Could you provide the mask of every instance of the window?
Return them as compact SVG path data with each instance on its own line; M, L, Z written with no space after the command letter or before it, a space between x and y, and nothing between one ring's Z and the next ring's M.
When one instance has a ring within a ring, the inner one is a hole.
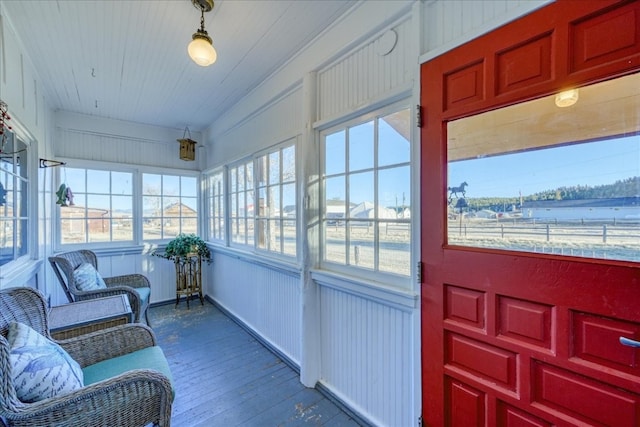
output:
M229 194L230 206L229 210L231 242L242 245L253 245L254 241L254 196L253 185L254 181L253 172L253 161L249 160L229 168L229 174L230 190Z
M360 269L409 276L411 257L411 184L410 109L402 109L388 114L378 114L372 119L324 132L322 136L324 165L323 180L324 193L323 204L323 262L335 265L342 265Z
M213 171L208 178L208 225L210 238L217 240L225 240L225 225L228 223L228 231L229 245L272 255L296 256L297 227L296 156L295 143L285 143L261 153L228 166L226 174L228 192L226 200L223 179L224 175L222 171ZM229 202L225 213L225 200Z
M450 122L448 126L448 243L452 245L500 249L595 258L640 261L640 141L637 100L640 96L640 73L580 88L574 105L561 107L556 104L566 98L550 96Z
M61 172L61 180L71 191L74 197L60 208L60 235L62 244L70 244L100 242L133 242L133 174L129 172L117 172L113 171L65 167Z
M28 190L29 186L28 167L28 145L12 133L8 133L6 139L1 141L0 150L0 266L4 265L21 257L28 254Z
M225 206L224 197L225 193L224 188L224 174L222 170L209 175L207 179L208 184L207 189L208 232L209 239L224 241L226 237L225 226Z
M73 197L60 206L59 213L60 245L73 245L118 243L131 245L141 243L140 235L145 240L169 239L181 232L188 233L196 233L198 229L197 207L198 201L196 177L162 174L143 173L136 171L121 171L93 168L79 168L65 167L59 169L59 181L71 190Z
M198 210L197 205L197 179L193 177L170 175L142 173L143 212L143 240L171 239L181 233L197 233Z
M258 157L256 161L256 172L258 183L257 191L258 195L259 208L256 214L257 240L256 246L260 249L277 253L296 256L296 177L295 146L291 145Z

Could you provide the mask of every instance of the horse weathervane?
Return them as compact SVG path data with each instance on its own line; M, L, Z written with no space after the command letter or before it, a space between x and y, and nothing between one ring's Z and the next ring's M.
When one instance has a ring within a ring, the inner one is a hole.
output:
M465 187L469 184L465 181L458 186L456 187L449 187L447 188L450 193L448 199L448 201L450 204L454 195L457 198L461 197L457 194L462 193L462 198L464 198L466 194Z

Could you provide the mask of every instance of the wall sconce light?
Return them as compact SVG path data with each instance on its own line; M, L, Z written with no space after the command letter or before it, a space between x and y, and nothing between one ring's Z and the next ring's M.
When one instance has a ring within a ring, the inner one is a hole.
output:
M573 89L560 92L555 96L555 102L556 106L561 108L568 107L574 105L578 101L579 97L579 93L578 89Z
M176 139L180 144L180 154L179 156L181 160L191 161L195 161L195 149L197 142L191 139L191 135L188 127L186 127L182 139ZM185 138L188 132L189 138Z
M188 46L188 54L195 63L201 66L208 66L214 63L217 58L217 52L213 46L211 37L208 34L204 27L204 12L208 12L212 10L214 6L214 0L191 0L194 6L201 10L201 16L200 27L192 36L192 40Z

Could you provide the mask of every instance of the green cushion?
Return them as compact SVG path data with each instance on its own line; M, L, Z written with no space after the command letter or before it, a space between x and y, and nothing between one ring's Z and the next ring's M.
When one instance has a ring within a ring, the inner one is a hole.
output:
M171 374L168 363L160 347L159 346L149 347L111 359L100 362L83 368L84 382L85 386L105 380L134 369L152 369L158 371L166 376L170 381L172 385L172 393L175 398L175 391Z
M134 288L140 297L141 301L141 305L143 306L149 302L150 294L150 288L148 287L143 287L139 288Z

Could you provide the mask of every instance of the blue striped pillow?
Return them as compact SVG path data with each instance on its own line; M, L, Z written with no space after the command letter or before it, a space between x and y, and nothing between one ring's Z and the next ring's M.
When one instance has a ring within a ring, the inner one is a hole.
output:
M25 324L14 322L10 322L7 338L10 348L11 377L18 397L23 402L34 402L59 395L65 394L83 387L83 375L81 367L62 347L43 336Z
M101 276L91 263L82 263L73 271L73 277L76 288L82 291L86 291L106 288L106 284Z

